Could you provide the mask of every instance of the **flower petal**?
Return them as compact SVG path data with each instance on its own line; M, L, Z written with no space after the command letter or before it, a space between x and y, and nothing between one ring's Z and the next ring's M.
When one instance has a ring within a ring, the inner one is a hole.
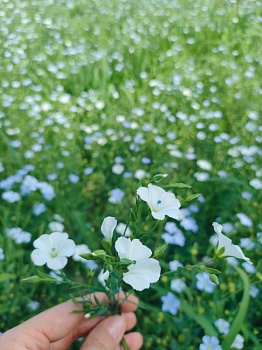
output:
M76 245L73 240L69 239L68 238L60 248L59 253L59 255L67 257L69 257L73 255L75 251L76 247Z
M133 239L131 243L131 247L129 255L129 259L139 261L147 259L152 255L152 251L146 246L141 243L138 239Z
M47 252L47 254L50 250L50 239L48 234L44 234L42 235L34 241L33 246L34 244L34 247L39 249L43 252Z
M59 251L64 244L67 239L68 239L68 234L66 233L58 232L54 232L49 235L50 243L50 247L54 247Z
M67 258L62 256L58 256L54 258L52 258L50 257L47 262L47 267L50 269L55 270L59 270L63 268L64 268L67 263Z
M118 238L115 244L115 248L118 253L120 259L127 258L129 259L130 249L131 251L131 239L129 238L123 237L119 237L121 238Z
M158 281L160 277L160 271L161 271L159 263L156 259L151 258L135 264L128 265L128 270L130 270L126 273L124 273L124 277L123 279L126 283L130 284L133 288L140 291L146 288L149 288L150 283L153 283Z
M216 222L215 222L211 225L213 225L214 229L217 234L222 233L222 229L223 229L222 225L221 225Z
M49 255L44 252L43 251L39 249L34 249L31 254L31 258L33 262L36 266L42 266L46 263L49 258Z
M113 234L113 233L115 229L117 224L117 220L113 217L109 216L105 218L104 219L101 226L101 231L103 235L106 240L111 241Z
M138 187L137 193L143 201L144 201L148 202L149 198L148 192L148 188L144 187L140 187L139 189Z

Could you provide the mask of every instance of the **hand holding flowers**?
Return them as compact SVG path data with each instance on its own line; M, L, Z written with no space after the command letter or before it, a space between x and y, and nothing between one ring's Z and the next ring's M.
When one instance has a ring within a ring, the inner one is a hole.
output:
M152 184L153 180L146 187L142 186L138 188L137 195L134 208L130 210L130 216L125 229L121 234L116 233L117 222L116 218L112 216L105 217L102 222L101 231L103 239L101 243L104 248L81 254L81 259L94 260L102 265L102 272L104 276L105 293L108 297L108 302L101 304L98 300L96 306L83 302L82 309L89 318L99 315L109 316L119 313L118 303L114 296L121 290L126 290L127 286L131 286L133 290L140 291L149 288L152 283L156 283L160 279L161 271L159 259L163 254L167 245L149 247L144 244L149 236L154 237L154 230L149 228L147 232L142 231L137 224L138 213L143 202L147 203L151 216L160 222L164 220L166 216L179 221L182 217L180 209L181 203L173 193L166 191L161 187ZM59 270L65 267L68 258L74 254L76 246L66 233L54 232L49 235L45 234L38 238L34 243L36 249L32 252L31 257L36 266L47 264L48 269ZM213 226L218 238L214 256L209 262L218 258L233 257L245 260L250 263L250 259L246 257L238 246L232 244L231 240L222 233L222 226L214 221ZM187 265L185 268L195 269L197 272L206 273L212 282L219 283L217 276L219 270L209 267L207 262L191 266ZM52 282L52 278L42 272L25 280L36 282L43 280ZM78 287L78 282L70 281L62 271L60 275L63 282L75 287ZM134 234L129 238L125 236L128 231L130 225ZM167 187L177 187L182 188L190 186L182 184L175 184ZM79 282L79 291L85 286L88 293L88 286ZM187 201L194 199L199 195L192 195L186 198ZM128 349L127 345L123 342L124 349ZM165 176L160 175L160 180ZM181 306L179 301L177 307Z

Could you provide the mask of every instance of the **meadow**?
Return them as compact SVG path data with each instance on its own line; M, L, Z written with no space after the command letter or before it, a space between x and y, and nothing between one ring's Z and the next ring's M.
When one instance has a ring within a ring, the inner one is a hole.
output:
M127 221L137 188L158 174L167 174L160 184L185 183L188 187L170 189L181 202L183 217L179 223L169 218L160 222L150 234L149 243L153 251L165 242L170 243L161 258L162 271L174 273L161 276L158 283L138 294L142 307L137 311L138 329L144 336L143 349L193 350L197 349L216 350L218 345L203 345L203 336L215 337L224 350L231 349L262 350L262 336L261 250L262 240L261 202L262 176L261 161L262 151L261 94L262 61L261 46L262 2L258 0L87 0L1 0L0 13L0 315L0 331L3 332L45 309L69 298L71 292L67 286L57 283L29 284L21 280L35 274L37 269L30 257L35 239L60 225L78 245L85 244L91 249L101 249L101 225L105 216L117 217L119 233ZM208 260L213 254L214 220L223 225L223 231L252 261L253 265L231 258L216 263L221 271L218 285L212 283L202 272L176 268ZM65 270L72 280L84 281L101 288L98 276L103 267L100 263L70 260ZM146 214L145 209L138 218L142 228ZM185 198L196 193L202 194L190 202ZM48 267L40 267L41 272L50 273ZM233 346L228 336L237 336ZM81 348L78 341L71 349Z

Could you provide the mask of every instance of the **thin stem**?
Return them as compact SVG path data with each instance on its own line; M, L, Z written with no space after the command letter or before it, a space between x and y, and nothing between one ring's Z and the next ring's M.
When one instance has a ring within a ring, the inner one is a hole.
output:
M121 350L123 347L123 350L129 350L129 348L124 338L123 337L120 343L121 347Z

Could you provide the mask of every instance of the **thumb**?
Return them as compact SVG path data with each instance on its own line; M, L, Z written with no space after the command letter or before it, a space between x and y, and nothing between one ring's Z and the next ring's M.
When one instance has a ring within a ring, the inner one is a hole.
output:
M121 340L126 330L126 325L124 316L117 315L106 318L97 325L88 335L81 348L81 350L114 350Z

